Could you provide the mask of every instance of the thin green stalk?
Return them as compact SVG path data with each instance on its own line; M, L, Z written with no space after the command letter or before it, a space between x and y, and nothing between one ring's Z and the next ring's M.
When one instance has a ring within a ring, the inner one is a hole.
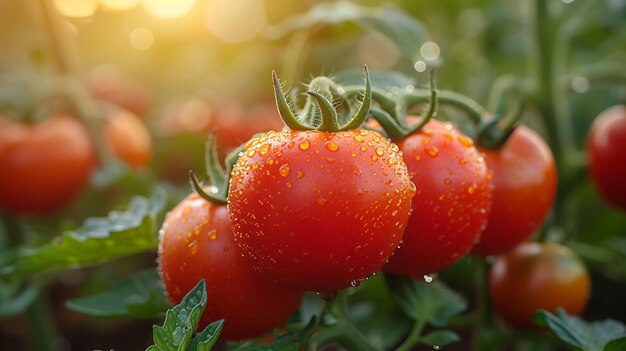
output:
M476 305L474 315L474 321L472 333L472 338L471 351L483 351L481 334L482 330L481 329L485 327L485 320L487 315L488 303L487 269L488 269L486 262L482 258L478 257L476 259L475 279Z
M50 313L47 308L41 295L27 310L26 313L28 321L33 351L53 351L58 349L58 345L56 342L56 333L52 324Z
M423 329L425 325L425 319L418 319L414 324L408 336L402 344L395 349L395 351L411 351L420 341L421 336Z

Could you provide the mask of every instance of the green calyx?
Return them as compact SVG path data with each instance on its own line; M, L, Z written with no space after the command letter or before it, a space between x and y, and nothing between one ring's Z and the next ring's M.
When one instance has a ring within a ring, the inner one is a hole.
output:
M275 72L272 73L274 90L277 107L282 119L287 127L293 130L315 130L333 132L349 130L359 128L366 118L369 112L372 98L372 91L367 67L364 68L365 82L365 88L362 92L363 99L356 111L352 113L353 107L346 97L343 89L328 77L318 77L313 79L308 87L308 98L303 108L298 113L294 113L296 107L290 105ZM349 104L350 117L341 116L333 103L336 98Z
M389 138L393 141L401 140L414 133L422 129L428 122L432 118L437 114L439 98L438 97L439 93L435 86L434 71L430 71L430 82L428 103L428 107L426 111L418 122L410 126L406 125L404 118L400 119L394 112L399 109L391 105L391 100L385 96L379 108L375 107L371 108L370 114L381 126Z
M191 170L189 173L191 186L197 194L204 199L213 203L222 205L227 203L227 198L229 183L229 176L232 169L237 161L240 153L243 149L243 145L231 152L226 158L226 169L222 166L218 158L216 138L216 133L212 131L207 140L205 154L205 162L207 181L208 185L216 191L206 192L195 174Z

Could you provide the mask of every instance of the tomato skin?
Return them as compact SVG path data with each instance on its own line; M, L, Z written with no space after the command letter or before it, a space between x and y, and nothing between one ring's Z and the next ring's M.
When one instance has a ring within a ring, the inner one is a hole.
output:
M76 197L88 183L89 177L95 165L95 153L87 129L77 120L68 116L56 115L35 124L25 124L0 116L0 188L0 208L12 213L20 213L43 214L55 211L66 205Z
M541 226L552 207L555 199L557 182L557 174L555 162L549 147L538 134L526 126L520 125L514 131L502 148L495 150L482 149L486 155L487 165L493 173L494 188L493 195L493 206L487 221L487 226L479 241L471 252L480 255L491 255L506 252L527 239Z
M425 274L437 272L457 261L470 251L485 226L488 212L491 206L491 194L492 190L491 177L481 153L473 145L473 141L459 132L449 123L445 123L431 119L421 130L400 141L398 145L403 153L411 178L417 189L416 194L412 201L412 212L404 234L403 243L384 267L384 271L396 274L421 277Z
M338 133L311 131L294 131L272 132L250 141L233 169L229 194L229 214L234 227L235 239L245 256L258 270L276 281L293 288L316 291L331 291L350 286L378 271L391 255L399 243L410 212L410 200L415 191L398 148L375 131L352 130Z
M186 198L168 213L160 234L159 257L159 269L170 303L176 304L203 278L206 282L208 303L200 321L199 330L214 321L222 318L226 320L221 336L228 340L239 340L258 336L286 323L291 314L297 310L301 302L302 292L287 289L272 282L257 274L242 257L235 243L228 217L226 206L212 204L193 194Z
M587 137L586 144L589 175L602 199L613 206L626 210L626 186L623 185L626 178L626 164L623 159L626 152L626 105L618 105L610 108L599 114L592 124Z
M569 314L580 314L588 302L591 292L590 277L583 263L567 247L553 243L544 244L527 242L521 244L509 252L496 258L490 272L489 281L491 299L496 309L506 322L512 326L520 328L536 328L533 322L533 314L538 309L544 309L554 313L557 307L563 307Z
M107 119L103 129L106 144L112 154L135 169L141 169L145 168L149 165L151 153L151 138L146 126L142 123L140 119L130 112L122 109L116 109Z

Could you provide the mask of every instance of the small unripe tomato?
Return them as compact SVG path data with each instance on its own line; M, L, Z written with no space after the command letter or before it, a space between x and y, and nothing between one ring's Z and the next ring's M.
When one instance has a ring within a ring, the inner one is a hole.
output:
M591 293L590 277L582 261L567 247L553 243L544 244L527 242L521 244L509 252L497 257L491 269L489 280L491 301L499 314L506 322L512 326L520 328L534 328L533 315L540 308L554 313L558 307L563 307L569 314L580 314L586 306Z
M197 194L192 194L183 200L167 215L160 233L159 256L159 271L171 304L177 304L201 279L205 279L208 303L200 321L199 330L217 319L225 319L225 324L221 336L228 340L239 340L258 336L275 328L285 325L291 314L297 310L301 302L302 292L289 289L278 285L258 274L242 257L233 237L232 228L229 221L226 206L213 204L201 198Z
M604 201L623 210L626 210L626 186L624 182L626 178L626 164L625 160L626 150L626 105L618 105L603 111L594 121L588 134L586 143L587 147L588 170L592 181Z

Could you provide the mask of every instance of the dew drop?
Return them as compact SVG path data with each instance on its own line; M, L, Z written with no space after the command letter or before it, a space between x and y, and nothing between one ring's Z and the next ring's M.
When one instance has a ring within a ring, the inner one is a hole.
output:
M336 141L332 141L332 140L325 143L325 146L328 151L335 152L339 149L339 145Z
M310 147L310 142L307 140L303 140L299 145L299 149L303 151L305 151L309 149Z
M423 278L426 283L432 283L433 279L434 278L430 275L424 275Z
M356 287L360 285L361 281L360 283L360 280L352 280L350 283L350 284L352 287Z
M411 198L412 197L416 194L416 188L415 184L411 181L409 181L408 191Z
M461 165L465 165L467 163L466 159L462 158L460 159L459 160L459 164Z
M468 194L474 194L476 190L477 186L476 183L472 183L467 189Z
M304 172L302 170L298 170L296 174L296 179L300 179L304 177Z
M361 135L355 135L354 138L354 140L358 142L362 142L364 141L364 137Z
M320 196L319 198L318 196L317 203L320 205L325 205L327 203L327 199L322 196Z
M420 155L416 155L415 158L416 161L420 161L421 160L421 156Z
M425 149L426 153L431 157L437 157L439 153L439 152L438 148L434 146L430 146Z
M441 350L442 348L441 346L437 345L433 345L433 349L436 350Z
M287 182L286 184L287 188L292 188L292 183L291 182Z
M374 155L371 156L372 161L376 162L378 160L378 156Z
M460 143L466 147L472 147L474 144L473 140L470 138L464 135L458 135L457 138Z
M384 154L384 150L381 148L377 148L376 151L375 151L378 156L383 156Z
M191 254L194 255L197 253L198 249L198 244L196 240L192 240L188 245Z
M269 165L273 165L275 162L273 158L269 158L267 161L268 166Z
M443 182L445 185L449 185L453 182L448 178L445 178Z
M214 229L213 229L208 232L208 238L211 240L216 240L218 235L216 230Z
M264 144L259 148L258 153L259 151L259 155L263 156L263 155L267 154L270 148L270 145L268 144Z
M290 168L288 164L284 164L280 166L279 171L280 175L284 177L288 176L290 173Z
M251 149L247 151L246 155L249 157L250 157L254 156L255 152L255 149Z
M255 163L251 165L252 170L253 169L257 169L259 166L259 165Z

